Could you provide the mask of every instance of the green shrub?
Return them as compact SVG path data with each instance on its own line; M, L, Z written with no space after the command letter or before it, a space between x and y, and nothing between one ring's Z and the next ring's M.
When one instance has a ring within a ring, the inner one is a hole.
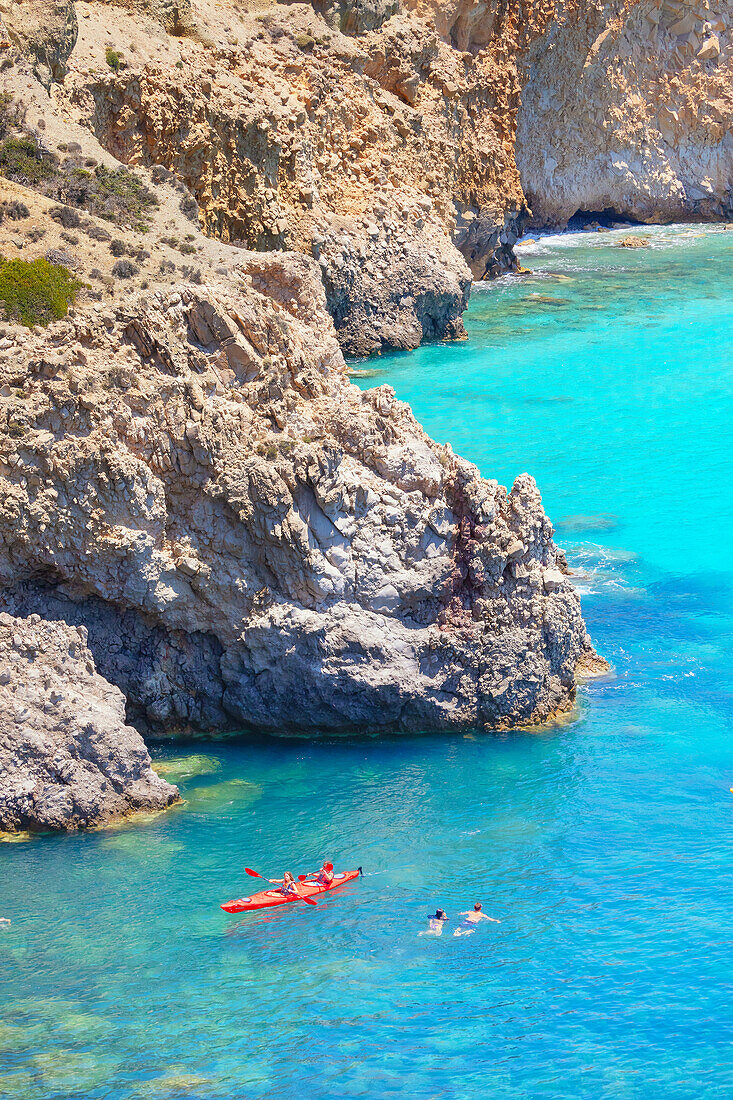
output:
M54 176L54 168L43 155L36 141L30 136L6 138L0 145L0 173L6 177L33 187Z
M12 94L5 92L0 92L0 138L4 138L12 129L22 126L26 115L26 106L22 103L16 103Z
M91 172L75 169L62 176L54 190L57 198L71 206L84 209L92 214L110 221L142 231L148 228L142 219L148 210L158 205L157 196L132 172L123 166L116 169L110 169L103 165L99 165Z
M17 259L10 260L0 259L0 301L8 316L29 327L39 324L43 325L64 317L82 285L66 268L40 258L30 262Z
M108 65L113 72L118 73L120 70L122 59L121 55L111 47L108 47L105 52L105 58Z

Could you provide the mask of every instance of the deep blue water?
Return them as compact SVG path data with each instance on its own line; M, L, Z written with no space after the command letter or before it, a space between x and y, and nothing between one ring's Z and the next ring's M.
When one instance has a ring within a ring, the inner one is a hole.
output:
M148 823L81 837L48 837L0 847L0 914L13 919L0 933L0 1098L67 1098L380 1097L729 1097L733 1091L733 1018L731 1014L733 778L731 675L733 536L731 425L733 410L733 233L696 228L644 230L652 249L622 250L618 234L546 239L522 252L535 276L476 289L468 314L469 340L366 364L380 373L361 384L391 383L431 433L507 484L524 470L534 474L584 595L584 610L596 646L614 665L614 675L583 688L574 720L529 734L404 738L316 744L276 742L159 748L155 754L181 781L187 806ZM227 917L217 903L252 889L244 864L271 874L312 869L327 855L340 867L364 866L365 877L314 908ZM456 914L478 899L500 922L455 939ZM418 937L436 903L452 918L441 938Z

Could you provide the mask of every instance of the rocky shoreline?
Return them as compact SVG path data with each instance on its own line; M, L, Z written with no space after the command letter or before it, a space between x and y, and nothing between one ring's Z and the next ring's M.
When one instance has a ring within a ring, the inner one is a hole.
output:
M7 276L0 336L0 671L6 707L0 730L0 829L84 828L176 801L176 789L156 778L137 728L147 734L243 729L304 735L510 728L543 721L573 706L577 676L600 668L536 485L526 474L508 491L428 436L387 385L363 393L350 384L343 356L415 347L425 339L459 339L472 280L518 269L513 246L530 218L563 225L578 211L605 211L651 221L729 216L731 60L727 3L684 15L677 0L636 3L422 4L264 4L256 9L141 0L114 7L100 2L7 1L0 6L4 44L0 46L0 261ZM631 91L634 73L656 89L645 101ZM632 160L641 133L650 156Z
M427 436L388 386L363 393L349 382L315 264L293 254L240 254L242 263L217 283L143 295L115 308L93 308L24 338L0 353L0 604L12 615L83 625L98 670L127 697L128 713L141 728L156 732L244 729L305 734L503 728L540 721L573 704L576 668L594 657L579 606L532 478L520 477L510 493ZM85 822L81 809L67 823ZM30 809L18 824L33 824Z

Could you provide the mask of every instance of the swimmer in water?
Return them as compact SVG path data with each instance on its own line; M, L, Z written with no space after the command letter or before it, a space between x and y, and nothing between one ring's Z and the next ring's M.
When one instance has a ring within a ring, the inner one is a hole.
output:
M444 925L448 918L444 910L437 908L434 916L429 917L429 928L419 933L420 936L429 935L439 936L442 935Z
M500 920L488 916L482 912L482 902L476 902L472 911L463 912L458 914L463 918L460 925L454 930L453 936L459 936L471 934L476 931L476 926L482 921L486 920L501 924Z

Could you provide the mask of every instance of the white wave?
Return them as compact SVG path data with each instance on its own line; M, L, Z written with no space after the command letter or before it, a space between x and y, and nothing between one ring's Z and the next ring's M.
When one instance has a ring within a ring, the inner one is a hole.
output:
M612 243L616 246L618 239L626 237L640 237L648 239L651 248L657 248L684 245L700 239L705 236L725 231L723 225L684 224L677 223L670 225L624 225L618 228L603 230L565 231L552 233L530 232L514 245L520 257L550 255L557 250L567 250L579 247L594 249L602 249Z
M623 548L604 546L597 544L583 544L564 548L571 572L569 579L581 595L591 595L610 590L630 596L642 595L645 590L632 582L629 573L631 569L639 560L636 554Z

